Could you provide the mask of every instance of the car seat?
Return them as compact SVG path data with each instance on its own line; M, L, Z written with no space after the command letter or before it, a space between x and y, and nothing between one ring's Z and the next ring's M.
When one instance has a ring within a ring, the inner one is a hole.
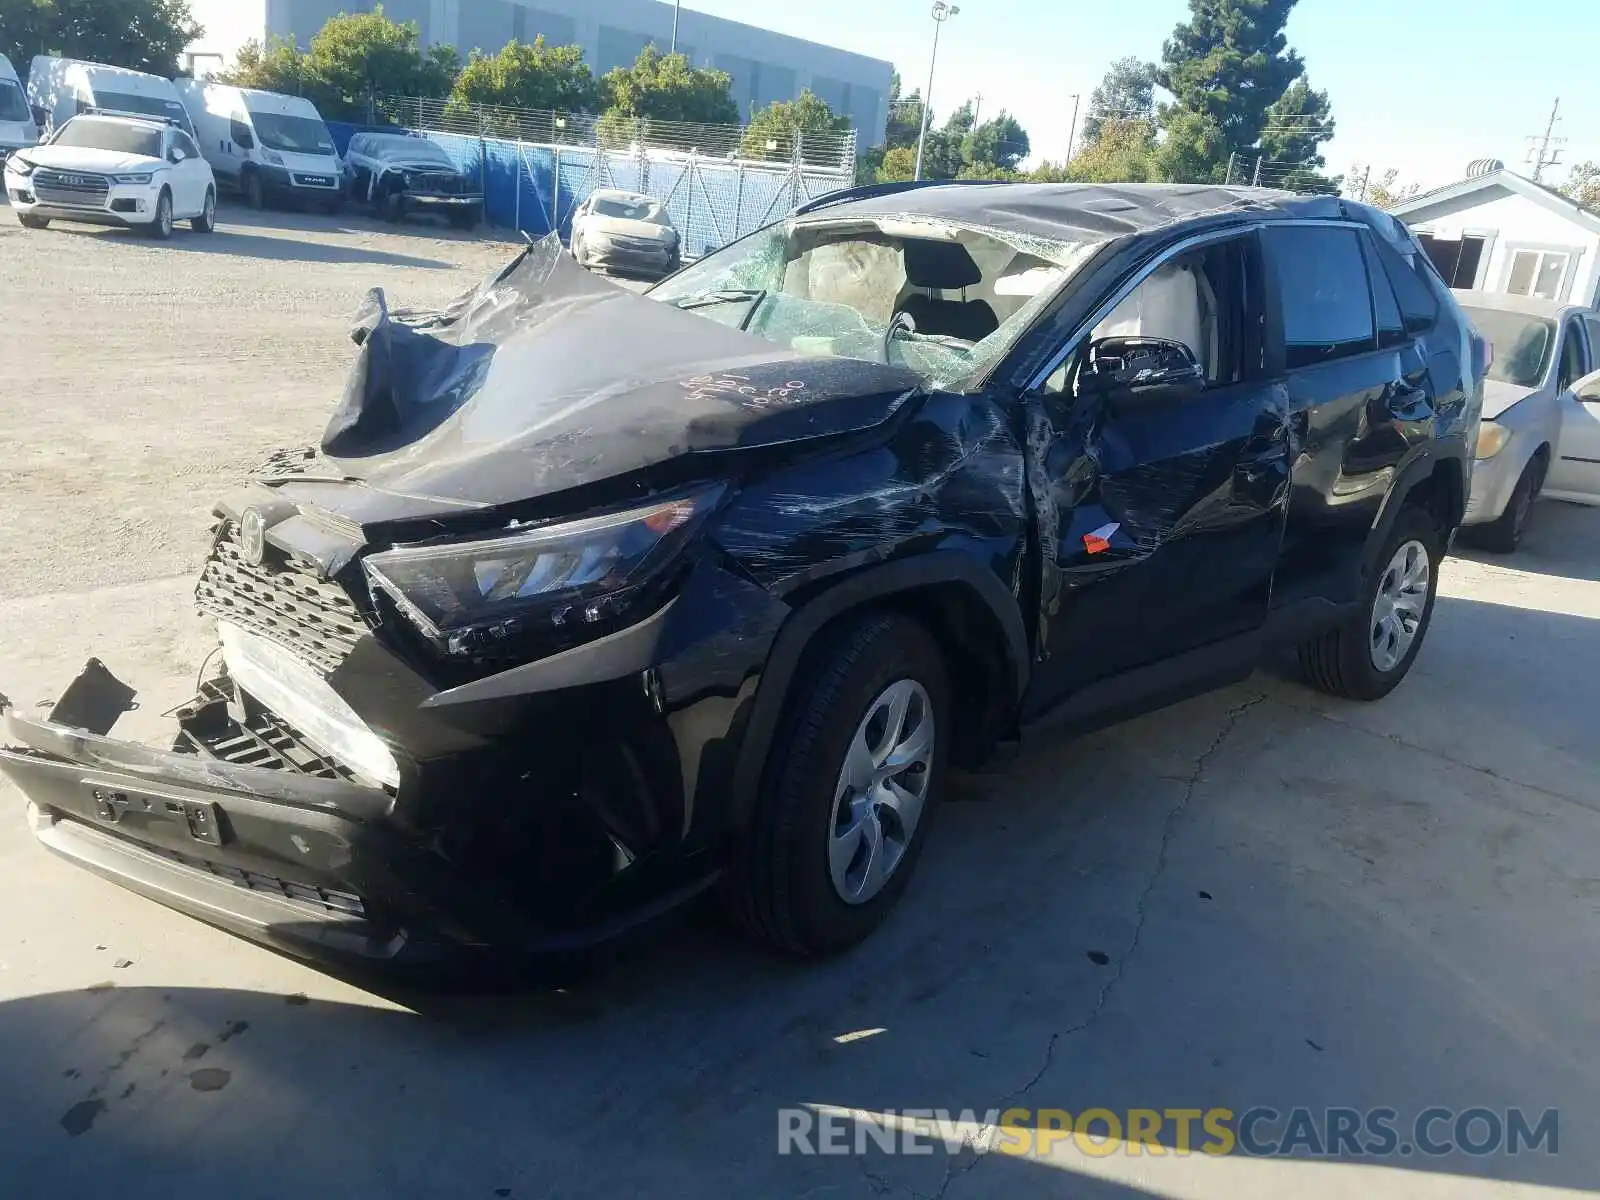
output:
M918 334L947 336L975 343L998 331L1000 322L993 308L984 301L946 300L926 292L958 292L982 282L982 271L966 247L957 242L909 238L904 244L904 264L908 286L922 290L905 297L897 308L915 320Z

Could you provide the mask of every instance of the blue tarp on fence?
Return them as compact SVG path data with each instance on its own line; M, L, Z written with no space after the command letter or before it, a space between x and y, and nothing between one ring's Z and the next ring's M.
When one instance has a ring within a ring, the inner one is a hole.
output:
M489 225L541 238L553 230L568 239L572 212L594 189L616 187L662 198L684 240L686 254L692 258L730 242L781 217L798 203L851 184L851 180L838 174L805 167L788 167L653 150L636 152L603 150L592 146L550 145L431 132L422 134L445 149L459 169L480 179L485 193L485 220ZM329 122L329 129L342 156L357 131L397 132L396 128Z

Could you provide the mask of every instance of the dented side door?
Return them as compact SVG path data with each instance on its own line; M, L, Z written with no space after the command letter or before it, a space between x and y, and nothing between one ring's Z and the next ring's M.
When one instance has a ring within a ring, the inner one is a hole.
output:
M1030 398L1030 485L1039 517L1041 580L1037 662L1024 716L1036 716L1098 680L1258 630L1266 620L1283 533L1291 463L1288 392L1282 379L1270 377L1265 366L1262 275L1256 235L1242 232L1208 244L1237 245L1244 271L1234 314L1245 337L1237 377L1167 406L1124 408L1074 396L1069 363L1059 392L1040 391Z

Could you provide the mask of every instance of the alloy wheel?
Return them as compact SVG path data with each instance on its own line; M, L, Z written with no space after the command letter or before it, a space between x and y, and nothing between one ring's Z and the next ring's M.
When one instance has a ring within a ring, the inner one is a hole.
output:
M838 897L850 905L864 904L879 893L901 865L915 835L929 793L936 743L934 708L927 691L920 683L906 678L890 685L871 703L852 738L837 782L828 849L829 873Z
M1369 629L1369 649L1373 665L1381 673L1390 672L1404 661L1420 630L1431 590L1431 565L1427 549L1419 540L1402 543L1383 572L1374 600Z

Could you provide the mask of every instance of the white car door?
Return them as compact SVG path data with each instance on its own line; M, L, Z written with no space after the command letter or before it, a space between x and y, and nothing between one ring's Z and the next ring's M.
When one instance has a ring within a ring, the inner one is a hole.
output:
M181 196L175 198L177 215L191 217L199 214L203 209L205 193L212 174L192 139L181 130L172 130L172 145L184 158L173 170Z
M1559 399L1562 423L1559 447L1546 484L1545 495L1600 505L1600 371L1593 371L1600 346L1600 320L1592 319L1588 323L1589 347L1593 348L1583 359L1585 367L1591 371L1561 392ZM1583 322L1573 318L1566 331L1567 337L1582 340Z

